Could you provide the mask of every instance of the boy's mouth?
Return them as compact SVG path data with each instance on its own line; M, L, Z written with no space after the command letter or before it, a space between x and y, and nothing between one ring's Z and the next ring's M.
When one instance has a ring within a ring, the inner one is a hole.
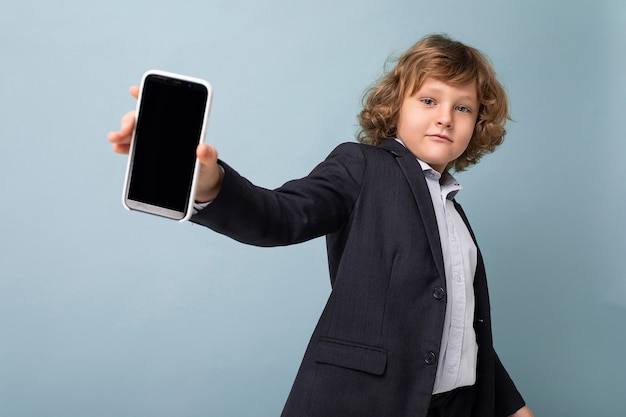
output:
M428 136L435 139L436 140L441 140L449 142L453 142L447 135L443 134L429 134L431 135L426 135Z

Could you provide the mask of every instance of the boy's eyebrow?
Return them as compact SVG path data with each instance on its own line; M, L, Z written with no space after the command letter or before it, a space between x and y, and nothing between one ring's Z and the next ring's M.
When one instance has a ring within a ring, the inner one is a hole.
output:
M416 91L415 95L419 94L417 93L423 94L434 93L432 94L442 93L442 90L438 88L434 87L427 87L427 88ZM478 101L478 99L476 95L473 96L469 95L464 95L458 98L461 100L465 100L466 99L472 101Z
M464 100L474 101L478 102L478 98L475 96L470 96L466 95L459 98L459 99Z

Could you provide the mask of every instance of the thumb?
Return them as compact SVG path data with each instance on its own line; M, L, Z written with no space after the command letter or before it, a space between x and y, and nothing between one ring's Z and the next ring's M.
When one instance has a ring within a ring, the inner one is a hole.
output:
M217 159L218 155L217 150L213 147L205 143L202 143L197 146L196 155L202 165L211 166L217 163Z
M215 199L221 188L221 183L223 175L222 172L217 163L217 153L216 149L204 143L198 145L196 152L197 157L200 162L200 171L195 199L198 202L207 202Z

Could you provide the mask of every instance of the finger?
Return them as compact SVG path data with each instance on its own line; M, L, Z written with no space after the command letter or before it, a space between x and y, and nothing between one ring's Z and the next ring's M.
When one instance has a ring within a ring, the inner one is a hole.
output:
M118 133L120 132L110 132L107 137L108 141L112 143L118 143L122 140L122 136Z
M139 86L135 86L137 85L130 87L129 91L131 95L132 96L137 99L138 98L139 90Z
M122 117L120 130L116 132L110 132L107 137L108 141L112 143L129 144L131 141L132 132L134 127L135 119L135 112L131 111Z
M136 113L134 110L129 112L122 117L121 122L120 134L123 136L130 136L132 133L134 127L135 121L135 117Z
M128 144L123 144L115 143L114 145L113 143L112 149L115 153L122 154L129 154L130 149L130 145Z

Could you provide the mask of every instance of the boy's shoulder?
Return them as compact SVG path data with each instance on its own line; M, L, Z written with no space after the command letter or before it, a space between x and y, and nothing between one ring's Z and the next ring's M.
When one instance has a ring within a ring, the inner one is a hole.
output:
M394 140L387 140L378 146L354 142L347 142L339 144L328 156L322 164L325 166L336 166L350 171L355 178L361 177L370 173L377 175L382 170L393 169L393 167L400 169L400 165L397 162L398 157L404 156L408 150L401 144Z
M337 146L333 151L333 153L348 154L360 154L366 157L373 157L385 155L402 156L409 152L404 146L395 140L390 139L388 140L384 140L379 146L354 142L345 142Z

